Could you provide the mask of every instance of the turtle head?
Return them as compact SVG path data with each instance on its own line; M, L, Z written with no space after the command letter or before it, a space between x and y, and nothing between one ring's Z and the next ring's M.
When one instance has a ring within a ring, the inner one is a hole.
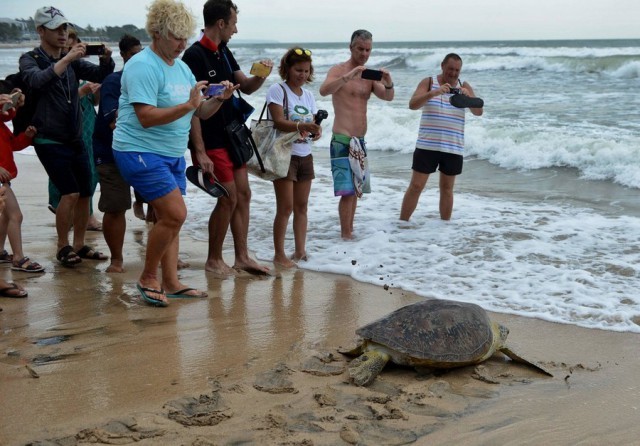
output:
M509 334L509 329L503 325L497 324L496 323L498 331L500 340L501 341L501 345L505 345L507 337Z

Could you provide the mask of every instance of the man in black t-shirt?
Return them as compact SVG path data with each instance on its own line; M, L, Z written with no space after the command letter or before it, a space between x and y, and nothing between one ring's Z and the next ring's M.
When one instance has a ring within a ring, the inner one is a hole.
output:
M228 156L229 140L223 127L239 116L231 101L225 102L215 97L223 103L218 112L204 122L194 116L190 135L190 143L193 162L206 172L215 175L229 193L229 197L223 196L219 198L209 220L209 242L208 257L204 269L227 276L234 274L234 269L244 270L254 274L269 274L269 269L259 264L249 256L247 240L249 223L249 206L251 195L246 166L235 167ZM206 80L211 84L227 80L238 85L242 93L251 94L261 87L266 78L254 76L248 77L243 73L233 55L227 47L227 43L236 31L238 8L231 0L209 0L204 4L203 13L205 27L203 37L184 52L183 60L191 69L197 81ZM234 241L235 261L233 268L225 263L222 256L224 239L230 225ZM273 65L272 60L264 60L260 62L271 69Z

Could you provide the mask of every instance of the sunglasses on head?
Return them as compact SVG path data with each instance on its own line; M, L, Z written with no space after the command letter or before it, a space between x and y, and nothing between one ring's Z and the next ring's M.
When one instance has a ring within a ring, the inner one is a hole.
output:
M294 53L300 56L302 55L311 56L312 54L311 50L299 48L296 48L292 51L294 51Z

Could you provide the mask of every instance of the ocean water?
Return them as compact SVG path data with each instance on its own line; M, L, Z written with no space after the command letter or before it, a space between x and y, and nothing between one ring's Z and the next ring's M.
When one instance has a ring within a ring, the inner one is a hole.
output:
M350 57L346 44L302 44L312 50L317 79L308 87L315 93L318 106L329 111L322 138L315 144L316 176L310 198L307 248L310 261L300 263L301 268L351 276L358 281L404 289L423 296L475 302L490 310L606 330L640 332L640 170L640 40L614 40L608 41L450 42L375 43L368 66L389 68L396 86L396 99L390 103L373 98L369 101L367 142L370 153L373 193L360 200L355 221L356 240L344 243L340 237L337 209L338 199L333 196L328 151L333 112L330 99L316 93L329 67ZM486 102L482 118L467 114L465 169L457 181L453 219L445 223L438 218L437 174L431 178L410 223L398 221L400 204L411 173L410 169L420 113L407 108L408 101L420 79L437 73L444 54L456 51L464 60L462 76ZM273 256L271 225L276 204L271 183L252 177L253 198L249 245L259 259L268 262ZM206 225L214 200L191 186L186 197L190 213L183 234L207 241ZM278 61L290 44L235 44L229 44L246 73L252 62L265 57ZM20 49L0 50L0 76L14 71ZM267 86L279 80L273 74L264 88L246 98L258 109L262 106ZM286 246L293 248L293 237L290 230Z

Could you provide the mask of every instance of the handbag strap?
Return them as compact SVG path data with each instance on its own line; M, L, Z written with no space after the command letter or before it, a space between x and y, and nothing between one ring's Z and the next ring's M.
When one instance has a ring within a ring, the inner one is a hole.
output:
M287 94L285 89L282 84L278 84L281 88L283 91L284 97L283 104L283 108L285 119L287 120L289 119L288 106L288 94ZM263 115L267 107L267 102L266 99L259 118L258 122L259 124L262 120Z

